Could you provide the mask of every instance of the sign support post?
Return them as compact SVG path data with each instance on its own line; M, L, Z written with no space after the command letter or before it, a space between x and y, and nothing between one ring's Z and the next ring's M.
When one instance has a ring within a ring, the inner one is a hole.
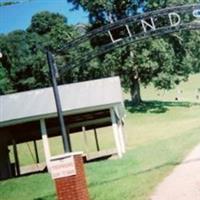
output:
M63 143L64 149L64 153L71 152L71 147L69 135L66 130L64 120L64 116L63 118L61 103L58 89L56 77L58 75L56 67L52 53L49 51L47 51L47 58L50 72L51 80L53 88L54 95L55 99L56 106L59 119L61 130Z

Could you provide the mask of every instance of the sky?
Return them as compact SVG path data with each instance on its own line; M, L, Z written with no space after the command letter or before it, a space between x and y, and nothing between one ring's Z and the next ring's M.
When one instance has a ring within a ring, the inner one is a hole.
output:
M21 29L25 30L30 24L31 20L31 17L38 12L46 10L47 11L60 13L66 16L69 24L86 23L88 22L87 13L80 9L79 10L71 11L74 5L67 3L67 0L33 0L28 2L17 4L9 6L0 7L0 33L4 33L5 34L12 31L16 30ZM0 2L6 1L4 0L0 0Z

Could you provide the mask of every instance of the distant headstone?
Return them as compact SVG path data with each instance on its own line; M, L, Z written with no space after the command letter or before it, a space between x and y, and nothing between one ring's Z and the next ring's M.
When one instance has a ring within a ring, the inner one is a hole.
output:
M200 99L200 88L198 88L195 96L197 101L198 100Z
M180 99L177 97L175 97L175 100L178 101Z

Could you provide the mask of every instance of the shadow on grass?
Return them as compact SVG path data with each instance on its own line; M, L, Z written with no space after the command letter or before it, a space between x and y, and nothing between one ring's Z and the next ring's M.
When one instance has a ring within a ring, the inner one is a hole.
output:
M151 168L143 170L137 172L133 172L119 177L114 178L109 180L101 181L89 184L89 187L97 186L98 185L105 184L117 181L124 179L126 179L128 177L133 176L133 177L143 174L149 173L160 169L168 166L176 166L180 165L189 164L195 162L200 162L200 158L195 158L197 159L193 159L182 162L168 162Z
M43 196L45 197L34 198L34 200L56 200L56 195L54 194L50 194L52 195Z
M125 106L128 111L132 113L148 113L146 112L153 113L163 113L167 112L170 108L171 107L183 107L188 108L192 106L200 106L200 104L198 103L185 102L181 102L175 101L176 102L170 101L144 101L140 104L136 106L132 104L132 102L128 100L125 100Z

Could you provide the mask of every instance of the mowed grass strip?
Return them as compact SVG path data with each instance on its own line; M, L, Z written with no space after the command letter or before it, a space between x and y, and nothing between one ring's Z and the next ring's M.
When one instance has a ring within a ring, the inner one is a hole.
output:
M86 171L90 195L92 200L146 200L160 181L178 164L179 164L184 157L190 150L190 149L200 142L200 137L199 128L197 128L186 132L178 136L165 139L161 139L145 145L140 145L136 148L128 151L124 158L119 160L113 160L103 161L86 165ZM55 199L55 191L53 182L48 174L39 174L26 177L0 182L0 199L5 200L17 200L15 199L24 200L50 200Z
M129 151L122 160L116 160L92 164L87 166L88 175L89 179L89 186L91 194L92 199L97 200L110 200L114 199L127 200L147 200L153 190L156 186L176 165L180 163L184 156L188 153L191 148L197 144L200 140L200 136L199 129L195 129L173 138L163 139L151 143L147 145L143 145L139 146L135 149Z

